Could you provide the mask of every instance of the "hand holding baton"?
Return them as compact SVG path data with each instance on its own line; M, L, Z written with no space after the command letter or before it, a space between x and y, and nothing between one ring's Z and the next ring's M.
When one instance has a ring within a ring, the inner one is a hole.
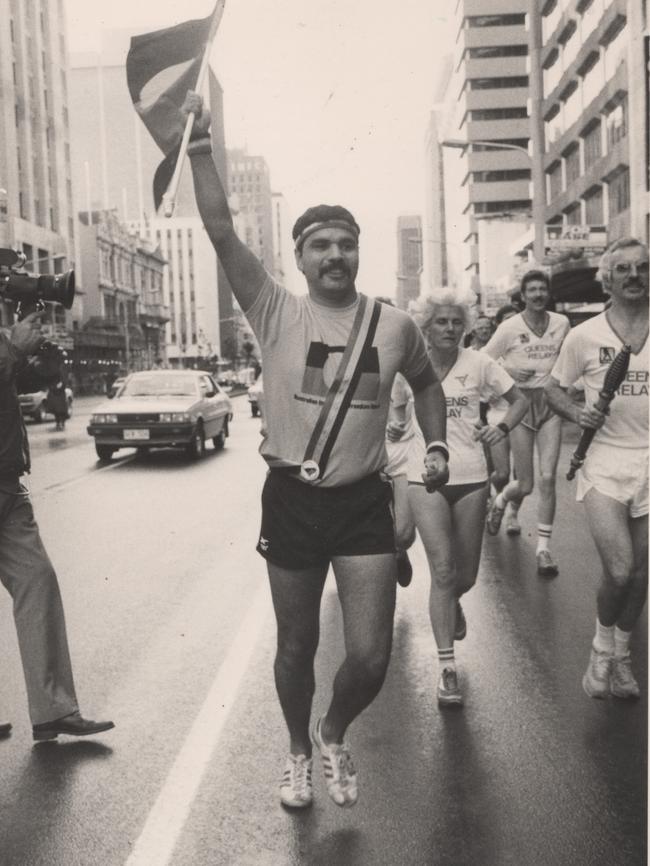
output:
M599 397L593 406L599 411L606 414L609 406L615 396L616 392L624 380L628 370L631 352L631 346L625 344L623 348L611 363L606 373L603 388L599 393ZM581 438L576 449L571 458L570 467L566 476L567 480L573 480L576 472L583 464L587 451L596 432L596 428L588 428L583 430Z

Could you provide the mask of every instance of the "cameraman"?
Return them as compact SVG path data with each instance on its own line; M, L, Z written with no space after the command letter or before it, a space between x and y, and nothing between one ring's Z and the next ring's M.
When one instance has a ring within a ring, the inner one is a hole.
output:
M56 575L42 543L28 494L20 479L30 468L28 441L17 394L34 391L60 378L60 350L54 345L43 346L39 312L32 312L10 329L0 329L0 579L13 599L13 610L26 685L34 740L51 740L62 734L81 736L108 730L114 727L112 721L96 722L83 718L79 712L70 662L62 603ZM9 736L11 723L0 723L0 737Z

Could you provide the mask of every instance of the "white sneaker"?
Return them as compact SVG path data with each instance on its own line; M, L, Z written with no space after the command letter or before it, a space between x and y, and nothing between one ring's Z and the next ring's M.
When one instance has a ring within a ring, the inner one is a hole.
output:
M356 773L347 744L326 744L321 738L321 725L322 719L319 719L312 732L312 738L315 745L320 751L327 789L330 796L337 805L344 807L350 807L356 804L358 798L357 779Z
M304 808L311 805L313 799L312 784L312 759L302 754L297 756L290 754L287 759L284 772L280 786L280 798L283 805L293 808Z
M505 526L506 534L510 536L517 536L521 534L521 527L518 520L518 512L512 507L512 503L508 503L505 514Z
M614 656L612 660L610 674L610 689L613 696L624 699L636 699L640 697L640 690L631 668L631 658L629 653L621 657Z
M438 704L442 706L462 706L463 702L463 697L458 682L458 678L456 670L452 668L443 668L439 680L437 690L437 696Z
M606 698L610 693L610 674L613 657L610 653L598 651L592 647L588 667L583 677L582 683L585 693L592 698Z

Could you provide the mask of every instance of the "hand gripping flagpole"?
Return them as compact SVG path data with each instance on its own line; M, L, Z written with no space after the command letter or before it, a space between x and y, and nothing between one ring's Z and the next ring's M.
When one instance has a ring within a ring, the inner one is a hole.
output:
M631 346L625 344L623 348L611 363L606 373L603 388L599 393L599 397L593 406L605 414L616 393L626 376L630 362ZM576 472L583 464L587 451L596 432L594 428L585 428L577 447L570 460L570 467L566 476L567 480L572 480Z
M173 175L168 188L162 199L164 216L168 218L173 215L174 207L182 170L195 118L194 113L189 113L186 122ZM195 88L197 92L201 91L208 67L211 48L225 8L225 0L218 0L214 10L206 45L199 70Z

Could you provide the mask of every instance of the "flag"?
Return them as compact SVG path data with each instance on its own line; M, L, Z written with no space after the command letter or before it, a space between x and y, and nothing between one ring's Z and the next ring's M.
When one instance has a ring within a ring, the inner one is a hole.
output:
M155 173L153 184L154 205L157 212L173 174L186 120L181 108L188 90L195 90L203 55L214 34L215 24L225 0L218 0L211 15L203 19L191 20L172 27L132 37L126 63L127 84L135 109L156 143L165 155Z

